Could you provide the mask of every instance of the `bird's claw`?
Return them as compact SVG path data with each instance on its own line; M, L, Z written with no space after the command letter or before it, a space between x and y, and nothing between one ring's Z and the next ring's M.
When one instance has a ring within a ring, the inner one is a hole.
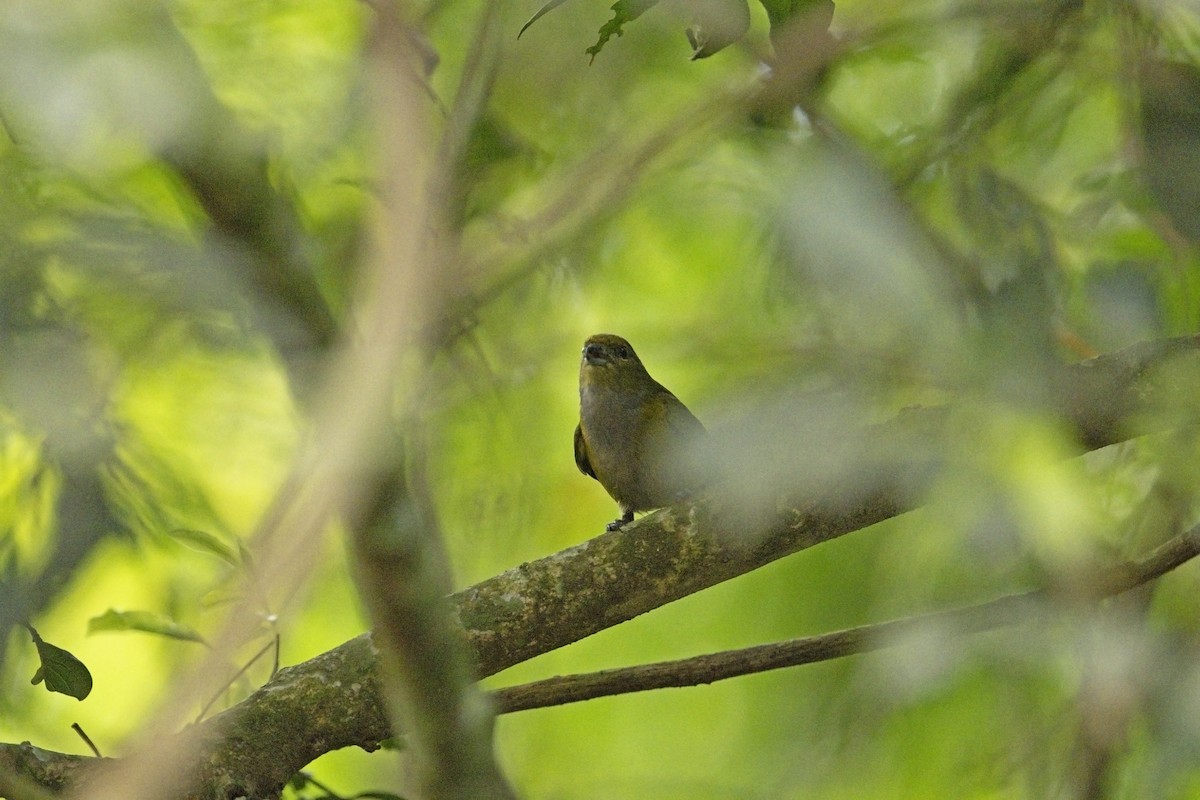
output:
M627 512L621 517L611 522L606 525L606 532L612 532L618 530L628 523L633 521L634 516L633 512Z

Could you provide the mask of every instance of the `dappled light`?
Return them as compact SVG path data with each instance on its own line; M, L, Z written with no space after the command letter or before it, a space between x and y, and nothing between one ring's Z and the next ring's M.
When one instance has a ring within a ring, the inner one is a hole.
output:
M1148 2L869 3L856 0L487 3L326 0L70 0L0 7L0 798L584 798L1195 797L1200 781L1197 556L1200 552L1200 19L1194 6Z

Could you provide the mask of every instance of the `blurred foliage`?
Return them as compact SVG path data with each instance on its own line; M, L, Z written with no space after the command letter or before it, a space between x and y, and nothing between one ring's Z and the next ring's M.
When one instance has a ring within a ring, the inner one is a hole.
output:
M825 2L751 4L748 30L708 59L690 14L740 3L618 3L608 23L601 3L561 3L516 38L538 3L504 5L496 77L465 144L446 212L463 249L425 408L429 475L460 585L599 534L613 505L571 462L578 346L604 330L629 337L650 369L728 446L726 470L741 489L847 472L845 442L866 446L859 431L909 405L953 403L960 435L945 443L943 475L917 512L801 554L510 670L496 684L760 643L975 601L1105 558L1134 556L1195 521L1200 443L1188 426L1078 458L1068 430L1046 410L1052 365L1200 327L1200 18L1192 4L1075 1L839 0L828 41L783 35L803 12L825 24ZM306 432L313 372L346 319L378 178L360 66L374 11L352 0L73 0L54 4L15 0L0 9L0 740L79 752L70 723L78 720L105 753L117 751L218 623L241 576L255 572L243 543L266 510ZM879 654L686 690L628 696L501 718L496 731L503 765L525 798L1200 797L1200 619L1194 566L1103 609L1066 609L1052 621L965 639L932 629ZM258 637L239 654L247 660L278 634L283 664L306 659L364 630L335 529L301 598L256 597ZM479 3L433 0L413 10L435 64L428 93L447 118L471 58ZM28 686L38 660L24 622L89 666L96 688L84 704ZM311 765L319 784L351 794L389 787L393 756L338 751ZM754 80L776 81L775 109L751 108L744 97ZM270 674L265 658L226 690L231 704ZM779 86L808 51L825 59L801 87ZM597 29L605 52L590 65L584 49Z

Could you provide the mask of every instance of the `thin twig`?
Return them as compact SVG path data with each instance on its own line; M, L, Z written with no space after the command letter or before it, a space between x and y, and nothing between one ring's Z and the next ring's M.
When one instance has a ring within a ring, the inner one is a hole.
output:
M653 689L695 686L755 673L836 659L898 645L906 640L907 634L927 628L950 629L963 633L975 633L1028 621L1046 607L1045 601L1065 594L1059 587L1051 587L1005 596L981 604L848 629L825 634L681 659L582 674L556 677L497 690L491 694L499 713L507 713ZM1095 571L1081 590L1079 581L1071 580L1070 597L1093 602L1122 593L1151 581L1200 554L1200 526L1196 526L1157 548L1143 560Z
M74 722L70 726L84 742L97 758L102 757L102 755L94 743L78 723Z
M279 635L276 634L222 685L220 689L207 701L198 713L195 722L202 721L211 707L254 663L274 647L276 652L272 675L278 671L278 659Z

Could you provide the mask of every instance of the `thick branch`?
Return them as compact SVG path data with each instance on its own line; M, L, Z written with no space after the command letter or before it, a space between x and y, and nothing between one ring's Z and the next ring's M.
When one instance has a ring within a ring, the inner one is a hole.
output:
M914 506L922 485L933 477L930 463L914 474L911 462L888 469L877 463L872 474L885 476L850 501L836 492L779 497L775 512L747 531L745 519L723 517L716 497L658 512L624 528L498 575L451 597L482 674L489 675L797 551L897 515ZM374 677L375 652L364 634L306 663L284 670L250 697L202 726L211 745L207 750L195 797L225 797L211 787L240 787L248 796L269 796L292 774L323 752L355 744L373 750L389 729ZM1194 369L1200 337L1185 337L1141 345L1064 369L1059 385L1056 413L1075 431L1084 449L1095 449L1164 427L1172 398L1188 397L1185 370L1168 369L1175 363ZM892 445L938 434L949 417L947 409L915 409L872 431L874 438ZM739 525L738 536L728 535L732 524ZM907 481L891 478L906 472Z
M931 446L944 434L950 410L943 408L912 409L870 431L869 440L892 459L856 465L855 477L872 476L854 495L836 480L822 492L809 491L776 499L773 515L757 521L724 513L718 496L655 513L638 522L537 561L525 564L455 594L461 621L477 653L482 674L489 675L806 548L890 518L912 509L936 474L936 465L928 456ZM1163 368L1181 353L1195 353L1200 337L1192 336L1140 345L1066 368L1060 377L1056 412L1072 427L1084 449L1097 449L1159 427L1164 407L1185 379Z
M500 714L655 689L695 686L766 671L831 660L901 644L909 634L928 628L973 633L1021 623L1037 618L1049 599L1059 594L1055 587L1008 595L981 604L848 629L830 633L687 658L568 676L562 676L499 689L492 694ZM1105 570L1071 581L1088 594L1080 600L1096 601L1120 594L1151 581L1200 555L1200 525L1163 544L1142 561Z

